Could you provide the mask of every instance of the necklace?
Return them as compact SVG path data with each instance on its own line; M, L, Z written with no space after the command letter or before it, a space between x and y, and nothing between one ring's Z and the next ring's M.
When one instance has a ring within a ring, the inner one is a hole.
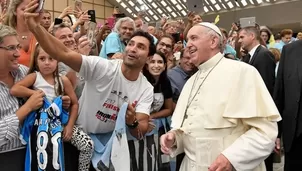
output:
M200 73L200 69L198 72L194 80L193 85L188 98L188 102L185 110L185 115L181 125L182 126L184 122L184 118L185 119L188 117L187 112L188 109L198 93L198 92L205 81L214 68L219 64L223 57L221 57L218 62L214 65L206 75L204 79L202 81L192 98L191 99L192 93L192 92L194 89L196 85L195 86L197 79L198 77L199 79Z

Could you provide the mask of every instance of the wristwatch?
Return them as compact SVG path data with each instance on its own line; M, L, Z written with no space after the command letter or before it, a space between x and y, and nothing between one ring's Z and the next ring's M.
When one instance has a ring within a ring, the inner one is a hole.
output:
M131 124L127 124L127 123L125 124L129 127L127 128L134 129L138 126L139 123L137 119L135 119L135 121Z

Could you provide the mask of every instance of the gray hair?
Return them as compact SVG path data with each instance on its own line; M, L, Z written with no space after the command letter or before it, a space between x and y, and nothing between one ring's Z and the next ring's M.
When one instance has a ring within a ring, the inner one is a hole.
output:
M54 37L55 35L55 34L59 29L68 28L71 30L72 30L70 24L64 23L64 22L57 25L54 25L52 29L51 27L49 31Z
M224 51L224 42L223 44L224 39L223 35L220 36L217 32L210 28L206 27L204 27L206 30L207 34L213 37L217 37L219 41L218 47L221 53L222 52Z
M11 27L10 27L6 25L0 24L0 44L4 43L3 42L3 39L7 36L17 36L17 34L16 30Z
M119 19L116 23L113 29L113 31L119 33L119 30L122 23L127 21L132 23L133 25L134 30L135 28L135 24L134 20L129 17L126 17Z

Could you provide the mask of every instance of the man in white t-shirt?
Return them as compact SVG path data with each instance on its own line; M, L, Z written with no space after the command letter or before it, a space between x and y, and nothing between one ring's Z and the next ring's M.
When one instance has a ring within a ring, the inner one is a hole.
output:
M108 60L93 56L87 57L69 49L58 40L47 32L39 23L39 13L33 13L35 1L32 1L27 7L25 14L26 22L29 28L45 51L51 56L67 65L86 79L86 83L80 100L79 117L77 123L82 128L88 133L103 133L113 131L118 111L124 101L129 103L126 115L126 123L129 128L131 134L136 137L139 137L147 132L148 128L149 112L153 99L153 88L142 74L141 71L149 57L155 53L155 47L153 43L153 39L148 33L142 32L136 32L129 41L124 52L123 61L117 60Z

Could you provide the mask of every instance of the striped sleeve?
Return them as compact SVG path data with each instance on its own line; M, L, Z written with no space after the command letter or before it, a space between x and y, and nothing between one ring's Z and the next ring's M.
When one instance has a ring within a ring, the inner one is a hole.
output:
M0 119L0 146L4 145L5 144L9 141L11 141L16 137L18 137L19 133L19 122L18 118L15 113L14 115L9 115L5 117Z

